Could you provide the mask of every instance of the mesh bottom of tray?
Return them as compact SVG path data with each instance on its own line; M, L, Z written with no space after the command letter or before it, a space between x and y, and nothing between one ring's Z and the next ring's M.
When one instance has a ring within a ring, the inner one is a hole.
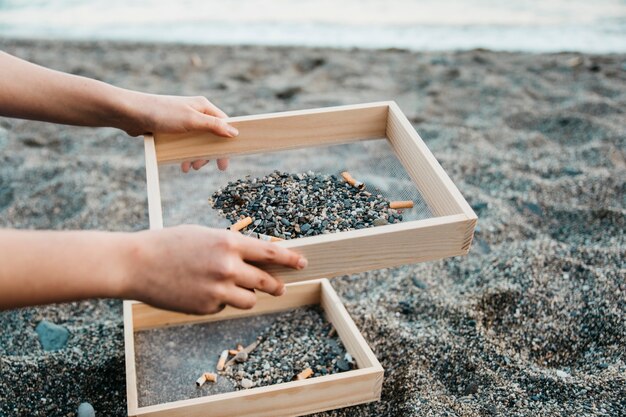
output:
M227 171L219 171L213 161L199 171L193 171L187 174L182 173L178 164L160 166L159 170L164 226L172 226L182 224L198 224L206 226L224 228L231 224L207 203L213 193L231 181L247 176L262 177L276 170L291 173L302 173L310 171L323 174L338 174L347 170L357 179L365 183L368 191L381 194L389 200L411 200L415 203L412 209L402 210L403 221L423 219L433 217L422 196L395 155L393 150L386 139L355 142L345 144L232 157Z

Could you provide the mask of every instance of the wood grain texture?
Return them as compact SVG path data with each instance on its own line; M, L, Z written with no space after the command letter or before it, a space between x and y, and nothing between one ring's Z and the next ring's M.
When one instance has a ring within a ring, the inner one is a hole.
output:
M144 135L144 144L146 171L146 175L148 202L150 229L163 229L163 224L162 205L160 193L159 176L157 157L154 139L151 135Z
M136 412L138 407L137 386L135 359L134 334L132 307L133 302L126 300L123 303L124 327L125 362L127 397L127 404L128 414L131 415Z
M385 137L388 108L387 102L334 107L322 109L296 111L230 118L225 120L241 132L237 138L223 138L207 132L192 132L181 134L156 134L155 140L158 163L173 163L191 159L214 159L238 155L334 144L370 139L379 139Z
M163 417L283 417L299 416L374 401L380 398L377 390L382 380L382 373L374 369L360 369L342 373L324 376L235 392L141 408L130 416Z
M383 372L382 367L361 334L344 306L328 280L322 280L322 288L321 305L329 320L333 325L347 350L357 362L359 368L375 368Z
M370 228L278 242L274 243L289 248L305 255L308 260L308 266L303 271L275 265L262 265L263 269L287 282L293 282L322 277L331 277L372 270L466 254L465 244L470 220L463 214L454 215L394 224Z
M127 359L127 373L131 372L133 377L127 380L129 398L134 399L128 403L129 416L173 417L187 416L192 417L224 417L228 416L255 417L279 417L296 416L373 401L380 399L383 376L383 369L361 335L339 298L327 279L287 284L287 296L275 298L268 295L260 297L264 299L248 312L256 315L315 303L321 305L345 346L357 361L359 369L341 373L245 390L139 408L137 407L133 333L146 328L188 323L197 321L194 316L180 315L156 309L141 303L127 301L124 306ZM215 315L196 317L201 321L212 321L240 317L241 310L229 309Z
M321 289L320 281L314 281L289 284L285 296L277 297L257 291L257 302L254 308L247 310L243 310L228 306L218 313L207 315L192 315L162 310L140 302L132 302L132 308L134 332L159 327L165 327L184 324L216 321L270 313L302 306L320 303Z
M468 219L476 219L476 215L447 174L394 101L390 103L386 134L398 158L424 198L432 213L438 216L441 216L464 213Z

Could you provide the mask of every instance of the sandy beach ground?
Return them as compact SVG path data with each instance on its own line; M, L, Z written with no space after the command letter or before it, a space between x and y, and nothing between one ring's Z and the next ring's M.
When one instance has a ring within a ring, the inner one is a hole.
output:
M623 416L626 409L626 181L626 55L608 55L495 53L486 51L415 53L399 50L340 50L260 47L228 47L0 40L0 49L53 68L98 79L124 87L166 94L205 95L231 115L238 115L395 99L480 217L472 253L465 257L336 278L331 282L385 369L382 400L375 403L319 414L323 416ZM112 129L87 129L0 118L0 226L39 229L98 229L130 231L148 228L142 141ZM98 416L124 416L126 411L122 313L120 300L96 300L0 312L0 416L73 416L83 400L92 403ZM56 352L43 352L34 329L43 318L64 326L72 333L66 348ZM191 65L192 53L200 57L200 65ZM209 175L214 167L189 176Z

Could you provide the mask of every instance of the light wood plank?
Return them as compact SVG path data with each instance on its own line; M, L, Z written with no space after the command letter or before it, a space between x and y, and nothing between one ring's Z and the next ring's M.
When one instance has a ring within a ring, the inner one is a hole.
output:
M458 214L463 213L469 219L476 219L476 215L452 181L395 102L390 102L386 134L398 158L424 198L432 213L439 216Z
M129 415L133 415L136 411L138 407L137 386L135 359L134 336L134 332L132 306L133 302L126 300L123 303L124 325L125 364L126 376L127 398L127 407Z
M237 138L223 138L207 132L192 132L181 134L157 134L155 139L158 163L174 163L192 159L214 159L238 155L343 143L359 140L380 139L385 137L388 108L387 102L356 105L317 109L228 118L226 121L236 127L240 133Z
M243 310L228 306L218 313L206 315L191 315L159 309L143 303L134 302L132 306L134 331L139 331L153 328L192 323L210 322L265 314L312 304L319 304L321 295L321 280L293 283L286 286L287 293L283 296L277 297L258 291L256 292L257 302L253 309Z
M348 351L356 360L359 368L375 368L383 371L382 367L368 345L337 294L328 280L322 280L322 290L321 305L329 320L335 328L342 342Z
M156 417L284 417L298 416L379 400L380 396L377 389L383 374L375 369L360 369L347 372L258 388L147 407L140 408L133 416Z
M370 228L278 242L274 243L289 248L305 255L309 262L308 266L303 270L297 270L275 265L262 265L265 270L287 282L293 282L322 277L332 278L336 276L438 259L451 256L464 255L468 251L463 247L466 242L469 221L463 213L458 215L447 216Z
M150 229L163 229L163 224L162 205L161 200L159 180L159 175L156 150L154 139L151 135L144 135L144 142L147 188L149 215Z

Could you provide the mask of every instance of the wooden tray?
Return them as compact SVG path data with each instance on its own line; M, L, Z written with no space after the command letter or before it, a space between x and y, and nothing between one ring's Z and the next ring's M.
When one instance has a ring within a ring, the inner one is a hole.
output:
M214 159L245 154L346 143L374 139L386 139L424 199L434 217L369 228L294 239L276 243L304 254L310 262L305 270L296 270L278 266L269 267L267 271L287 282L336 276L467 254L471 245L477 217L394 101L230 118L226 120L241 132L236 139L218 137L209 133L161 134L145 137L145 144L150 228L163 227L158 165L197 159Z
M203 316L188 315L160 310L143 303L124 301L124 320L128 416L170 417L228 417L239 416L276 417L304 415L325 410L339 408L380 399L383 377L383 369L363 338L327 279L320 279L298 283L287 284L288 295L278 298L262 293L257 293L258 301L252 310L239 310L228 307L216 314ZM273 385L144 407L138 407L134 341L135 332L159 327L224 320L268 313L319 303L328 319L333 325L344 346L356 361L357 369L339 373Z
M377 139L387 141L435 217L363 229L288 240L275 243L303 253L309 260L308 268L300 271L279 267L270 267L269 272L290 283L286 296L275 298L259 292L257 306L248 312L227 308L214 316L192 316L162 311L141 303L124 301L128 416L190 417L211 416L296 416L380 399L383 370L326 279L316 279L467 254L472 241L476 220L475 214L398 107L394 101L231 118L227 120L241 132L236 139L221 138L208 133L160 134L145 137L145 146L150 229L163 228L163 221L159 183L159 165L197 159L213 159L255 153L338 144ZM149 328L196 322L203 322L262 314L315 303L320 304L337 330L345 347L357 361L358 369L338 374L317 377L310 379L145 407L138 407L135 361L134 333Z

